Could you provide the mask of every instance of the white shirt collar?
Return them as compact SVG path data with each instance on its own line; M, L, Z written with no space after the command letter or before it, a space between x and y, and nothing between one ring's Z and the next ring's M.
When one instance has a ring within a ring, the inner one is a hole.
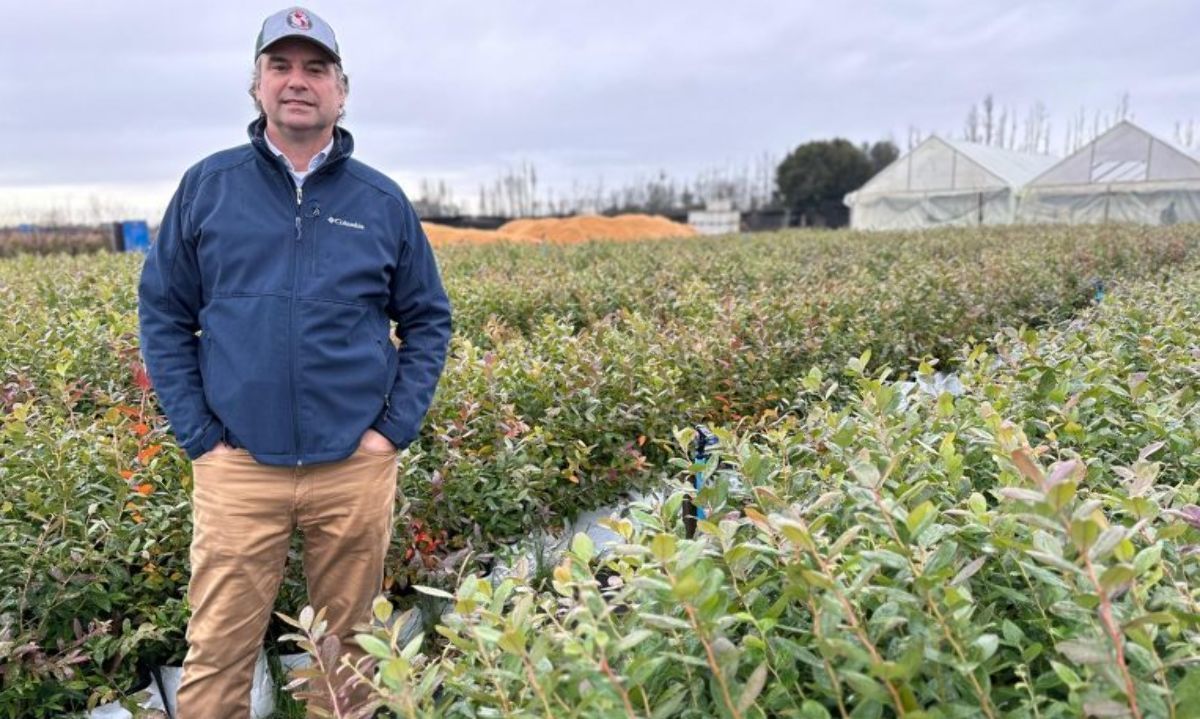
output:
M333 143L332 137L325 147L315 155L310 161L307 169L302 172L298 172L284 153L270 141L268 133L264 132L263 137L272 153L277 156L282 157L286 165L296 181L297 186L302 185L306 176L319 167L328 156L332 149Z

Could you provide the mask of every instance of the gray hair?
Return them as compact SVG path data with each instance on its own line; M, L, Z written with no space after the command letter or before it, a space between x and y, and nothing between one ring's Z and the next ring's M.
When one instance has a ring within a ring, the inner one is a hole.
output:
M266 114L256 94L257 89L261 81L262 69L261 65L264 55L261 55L255 60L251 84L249 88L249 92L256 110L261 117ZM349 95L349 80L340 62L334 62L333 67L337 80L345 96ZM339 124L343 121L346 115L344 104L339 113L337 120Z

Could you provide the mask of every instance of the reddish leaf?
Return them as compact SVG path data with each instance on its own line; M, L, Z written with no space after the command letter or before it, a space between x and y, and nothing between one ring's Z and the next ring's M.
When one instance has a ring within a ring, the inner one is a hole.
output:
M1044 487L1044 475L1042 470L1025 449L1017 449L1012 454L1012 459L1017 468L1023 476L1037 484L1039 488Z
M133 364L133 369L134 381L137 387L144 391L150 391L152 388L152 383L141 362Z
M146 447L138 452L137 458L141 464L145 465L155 456L161 452L162 448L161 444L154 444Z

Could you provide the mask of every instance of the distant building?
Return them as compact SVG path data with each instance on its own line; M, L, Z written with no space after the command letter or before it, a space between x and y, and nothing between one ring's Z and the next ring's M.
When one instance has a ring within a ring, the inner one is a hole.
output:
M730 234L739 232L741 228L741 213L733 208L731 200L718 200L707 203L704 210L688 211L687 222L702 235Z

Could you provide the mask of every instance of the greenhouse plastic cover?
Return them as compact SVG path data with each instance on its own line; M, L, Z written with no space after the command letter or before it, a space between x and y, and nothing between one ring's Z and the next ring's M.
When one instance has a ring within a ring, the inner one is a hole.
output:
M846 204L851 207L852 227L866 229L909 229L943 225L974 225L1009 224L1014 216L1014 190L1058 161L1052 156L1017 152L990 146L945 139L933 136L887 167L857 191L846 196Z
M914 229L941 226L1003 225L1015 222L1071 224L1117 222L1159 225L1200 221L1200 160L1124 120L1062 161L1047 155L1014 152L990 146L931 137L879 173L856 192L848 194L844 200L851 209L851 226L858 229Z
M1125 222L1143 224L1173 224L1181 222L1200 222L1200 160L1126 121L1120 123L1065 159L1030 181L1018 196L1016 221L1073 224L1108 222Z

